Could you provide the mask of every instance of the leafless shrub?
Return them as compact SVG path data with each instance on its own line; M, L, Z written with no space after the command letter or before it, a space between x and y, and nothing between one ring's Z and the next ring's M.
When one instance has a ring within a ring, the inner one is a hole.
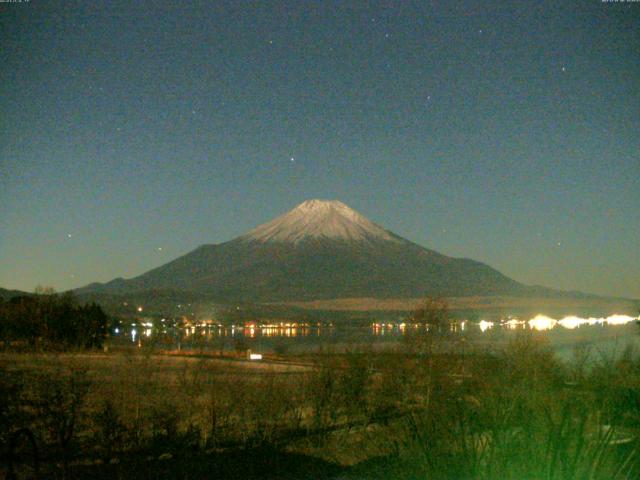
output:
M510 479L529 478L629 478L634 467L636 448L619 449L616 445L616 427L609 427L603 432L601 407L586 391L577 392L563 381L568 375L565 369L546 348L529 337L519 337L497 356L478 357L469 377L460 382L442 383L446 375L433 375L429 401L425 408L400 421L398 435L402 442L398 450L408 467L430 478ZM443 367L435 363L435 371Z
M46 443L56 447L62 460L63 476L68 470L68 466L73 450L73 444L78 427L83 417L83 410L85 398L89 390L91 383L87 376L86 370L78 367L67 369L58 366L56 369L46 374L41 373L37 374L32 378L31 404L35 411L35 420L39 428L40 438Z
M112 400L108 398L103 400L103 404L92 416L95 442L99 452L105 462L109 461L125 449L129 432L126 426L121 420L121 416Z

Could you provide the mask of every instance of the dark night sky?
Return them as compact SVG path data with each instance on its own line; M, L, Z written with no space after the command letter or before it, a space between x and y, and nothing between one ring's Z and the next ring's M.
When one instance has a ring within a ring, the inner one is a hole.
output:
M132 277L204 244L224 242L310 198L339 199L395 233L445 254L478 259L525 283L640 299L640 3L607 3L592 1L364 2L346 1L80 2L76 1L0 3L0 287L32 290L38 283L65 289L120 276Z

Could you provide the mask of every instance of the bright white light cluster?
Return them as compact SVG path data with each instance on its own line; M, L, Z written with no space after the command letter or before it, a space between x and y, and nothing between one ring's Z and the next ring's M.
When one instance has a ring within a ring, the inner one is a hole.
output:
M486 331L488 329L493 327L494 326L494 322L487 321L483 320L482 319L479 323L479 326L482 332Z
M525 322L521 320L515 319L511 319L503 323L509 329L516 329L520 327L525 324Z
M548 330L554 328L558 322L558 321L552 318L542 315L538 315L532 319L528 323L530 328L537 330Z
M592 317L588 318L583 318L575 316L568 316L558 320L552 318L544 315L538 315L528 322L529 327L536 330L548 330L554 328L557 324L568 329L574 329L583 325L601 325L605 324L610 325L623 325L638 320L638 318L625 315L620 315L616 314L605 318L596 318Z

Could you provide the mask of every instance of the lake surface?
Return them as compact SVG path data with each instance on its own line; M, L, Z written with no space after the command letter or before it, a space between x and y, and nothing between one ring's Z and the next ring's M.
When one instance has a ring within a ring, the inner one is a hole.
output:
M110 341L112 345L138 347L151 347L164 350L225 351L248 348L255 352L285 352L298 353L324 349L340 349L357 348L365 346L377 349L386 348L402 343L408 336L421 334L433 330L434 326L400 322L378 323L357 326L344 324L337 325L317 323L311 324L289 322L267 325L250 322L240 325L225 326L203 323L187 326L168 325L164 322L130 322L113 329ZM640 348L640 330L637 318L625 315L586 318L571 316L556 319L541 315L528 319L511 317L496 321L457 321L452 323L447 334L447 339L468 341L468 345L491 348L502 345L522 334L527 333L548 344L563 358L572 358L577 346L588 348L597 355L610 355L620 353L629 345Z

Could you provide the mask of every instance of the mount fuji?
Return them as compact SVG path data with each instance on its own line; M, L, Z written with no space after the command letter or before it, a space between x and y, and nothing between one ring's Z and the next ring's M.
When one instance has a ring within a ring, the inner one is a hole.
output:
M413 243L385 229L339 201L307 200L286 213L228 242L201 246L183 256L134 278L126 280L119 278L103 284L94 283L75 291L81 294L129 294L156 291L185 292L224 302L242 301L251 302L282 302L364 297L383 298L405 298L425 296L518 296L539 295L548 289L526 286L477 261L446 256Z

